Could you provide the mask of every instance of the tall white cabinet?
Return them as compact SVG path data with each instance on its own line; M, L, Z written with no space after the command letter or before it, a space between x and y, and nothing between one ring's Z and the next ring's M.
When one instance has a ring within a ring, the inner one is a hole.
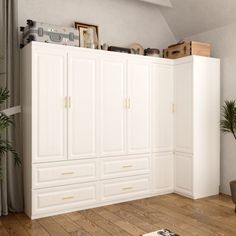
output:
M175 84L174 88L175 104L175 145L174 149L175 153L175 191L195 198L201 198L216 194L219 190L219 168L220 138L219 139L220 121L220 64L218 59L201 57L193 57L188 59L182 59L176 60L174 68L174 78Z
M96 50L33 42L22 49L22 97L23 119L25 197L25 210L27 215L33 219L66 212L168 193L175 192L194 198L218 194L219 177L219 60L211 58L191 57L175 60L147 57Z
M152 154L153 188L153 193L167 193L173 191L174 187L173 175L174 171L173 139L174 111L174 95L173 90L174 88L173 65L154 63L152 65L152 77L152 111L151 115L152 123Z

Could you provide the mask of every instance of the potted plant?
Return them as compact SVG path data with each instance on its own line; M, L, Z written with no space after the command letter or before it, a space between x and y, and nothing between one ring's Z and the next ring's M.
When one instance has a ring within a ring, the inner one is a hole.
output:
M13 154L12 156L14 159L16 165L20 165L21 163L21 161L18 155L12 146L11 143L3 138L3 134L5 130L9 127L14 124L10 117L7 116L4 112L0 112L0 178L2 178L2 170L1 159L5 153L10 152ZM0 88L0 105L7 101L9 97L9 91L6 89Z
M232 101L225 101L225 104L223 105L222 114L223 118L221 121L221 130L226 133L231 133L236 141L236 101L234 100L230 100ZM236 181L231 181L230 183L230 187L231 191L232 199L235 205L236 205ZM236 212L236 206L235 208L235 214Z

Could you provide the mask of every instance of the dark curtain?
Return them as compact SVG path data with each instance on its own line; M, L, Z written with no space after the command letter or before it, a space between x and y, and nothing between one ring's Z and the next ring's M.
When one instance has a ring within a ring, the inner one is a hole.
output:
M20 69L19 64L20 62L18 42L18 22L17 24L18 17L17 13L18 9L18 5L17 0L0 0L0 72L0 87L7 87L10 92L10 98L6 104L2 106L0 110L18 105L20 104ZM14 212L19 212L23 211L23 193L22 170L21 166L16 168L13 158L11 158L11 153L9 153L5 156L1 157L2 178L0 182L0 215L7 215L9 211ZM15 123L13 127L8 129L4 135L4 138L11 142L21 158L21 143L20 114L12 116Z

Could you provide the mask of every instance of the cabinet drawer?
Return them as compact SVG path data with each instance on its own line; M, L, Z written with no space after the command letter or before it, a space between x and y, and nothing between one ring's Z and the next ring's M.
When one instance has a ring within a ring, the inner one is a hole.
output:
M32 213L33 215L54 212L62 210L78 209L84 206L90 205L97 202L98 197L97 196L97 183L91 183L89 184L84 184L59 187L52 188L48 189L32 190L32 207L33 205Z
M103 179L108 178L122 177L139 174L145 174L149 172L150 170L150 157L148 156L133 157L129 157L125 156L127 157L112 158L108 158L102 159L101 164L101 174Z
M116 200L133 197L146 194L149 193L150 189L150 181L149 176L140 176L142 177L131 178L127 178L116 180L111 180L102 182L101 187L102 197L102 201Z
M53 163L45 164L37 164L33 165L33 189L41 188L44 187L48 187L59 186L67 184L73 184L83 182L92 181L96 180L97 176L97 160L85 160L87 161L64 162Z

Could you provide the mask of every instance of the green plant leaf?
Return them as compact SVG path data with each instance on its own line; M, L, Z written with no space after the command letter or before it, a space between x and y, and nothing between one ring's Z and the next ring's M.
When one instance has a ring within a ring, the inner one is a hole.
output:
M0 155L1 157L5 154L9 152L11 152L13 154L13 158L15 162L15 165L19 166L21 164L21 160L18 155L14 148L13 147L10 142L0 139Z
M5 113L1 112L0 113L0 131L1 131L7 128L11 125L13 125L13 120L12 122L11 118L8 117Z
M4 103L5 102L6 102L10 95L8 89L6 88L0 88L0 104Z
M2 174L1 157L2 159L3 155L9 153L7 152L11 152L12 154L12 158L14 159L15 163L15 165L19 166L21 164L21 160L10 142L6 140L3 140L1 134L3 131L15 123L5 114L6 113L0 112L0 179L2 179ZM6 89L8 88L0 88L0 105L7 101L10 95L8 90Z
M225 103L223 106L222 111L222 115L223 119L221 121L221 130L226 133L232 133L235 139L236 139L236 101L234 100L230 100L232 101L225 101Z

